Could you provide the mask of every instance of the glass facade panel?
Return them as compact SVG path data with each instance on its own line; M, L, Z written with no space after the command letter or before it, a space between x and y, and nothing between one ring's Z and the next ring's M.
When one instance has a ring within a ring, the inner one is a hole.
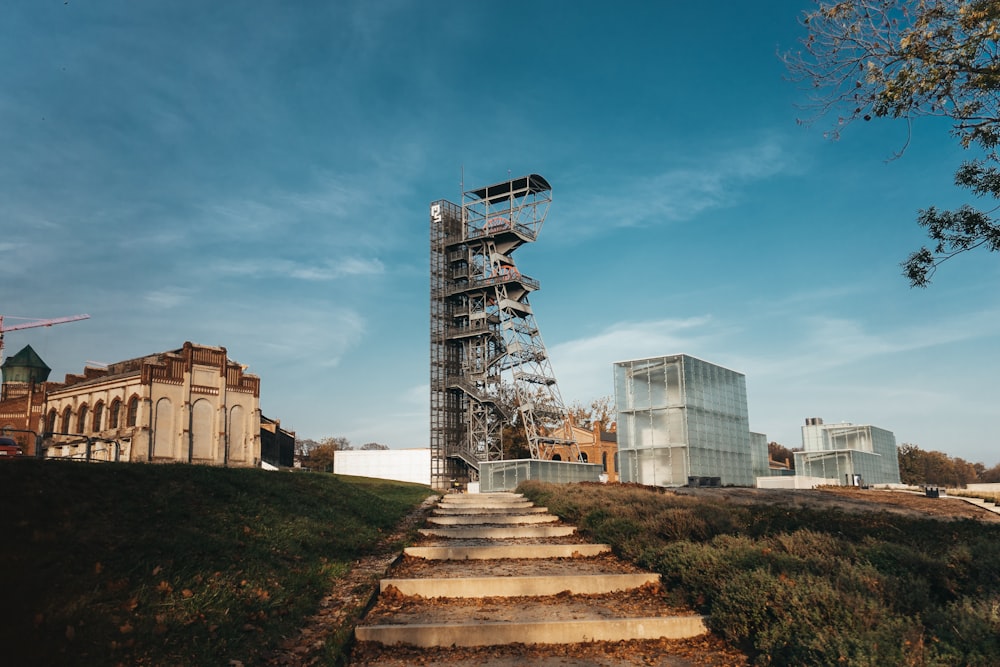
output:
M582 463L526 459L513 460L487 461L480 462L480 492L484 493L514 490L522 481L531 480L555 483L591 482L599 482L603 469L602 465Z
M810 419L802 429L803 452L796 453L796 474L832 478L845 485L864 484L900 484L897 452L894 433L871 425L837 424L823 424L822 420Z
M670 486L687 484L689 475L720 478L722 484L753 486L754 478L744 375L686 355L665 357L615 363L616 402L619 410L618 439L623 481Z

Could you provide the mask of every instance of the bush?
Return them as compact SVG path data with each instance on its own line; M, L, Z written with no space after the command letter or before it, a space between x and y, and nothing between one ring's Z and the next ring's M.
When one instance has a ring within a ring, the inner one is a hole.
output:
M707 614L710 628L751 653L757 665L991 665L1000 653L1000 528L976 522L907 519L880 512L858 513L788 508L774 505L734 505L721 498L683 496L657 489L623 485L549 485L531 482L520 489L593 536L610 543L619 554L660 574L670 596Z

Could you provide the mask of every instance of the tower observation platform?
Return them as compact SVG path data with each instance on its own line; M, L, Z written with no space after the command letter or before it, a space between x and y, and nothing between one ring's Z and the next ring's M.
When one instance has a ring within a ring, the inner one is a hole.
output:
M532 174L464 192L461 205L443 199L430 204L430 416L431 486L444 490L453 479L476 480L480 462L504 460L503 426L509 424L523 428L532 459L549 460L554 444L576 444L549 436L565 420L565 409L528 297L540 287L539 282L521 273L511 256L520 246L536 241L551 202L551 186L541 175Z

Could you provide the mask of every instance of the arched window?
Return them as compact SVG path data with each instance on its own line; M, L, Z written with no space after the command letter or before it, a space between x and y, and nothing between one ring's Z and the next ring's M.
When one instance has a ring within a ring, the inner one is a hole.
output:
M88 406L85 404L79 408L77 424L77 433L85 433L87 430L87 426Z
M45 431L49 433L56 431L56 426L58 415L57 411L53 408L48 413L45 425Z
M561 456L558 454L554 454L551 460L554 461L561 461Z
M129 400L126 419L126 426L132 427L136 426L138 413L139 399L136 395Z
M70 406L66 406L63 411L62 415L61 426L61 432L70 432L72 414L72 410Z
M584 463L588 463L588 456L586 452L581 452L580 455L580 462Z
M109 412L109 429L117 429L119 425L121 406L121 401L117 398L112 401Z
M93 417L93 426L92 430L95 432L99 432L102 430L102 426L104 409L104 402L99 402L94 406Z
M602 461L603 472L606 473L608 472L608 456L607 452L603 452L601 457Z

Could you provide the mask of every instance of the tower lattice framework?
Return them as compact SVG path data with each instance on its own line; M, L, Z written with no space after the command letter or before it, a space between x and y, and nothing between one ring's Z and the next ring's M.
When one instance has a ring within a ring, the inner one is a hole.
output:
M550 459L554 444L576 444L550 436L552 429L565 421L565 408L528 297L540 284L520 272L511 256L518 247L536 240L551 203L551 188L543 177L533 174L465 192L461 206L444 200L431 203L431 434L432 486L444 489L449 480L475 474L480 462L503 459L502 427L507 422L523 426L532 459Z

